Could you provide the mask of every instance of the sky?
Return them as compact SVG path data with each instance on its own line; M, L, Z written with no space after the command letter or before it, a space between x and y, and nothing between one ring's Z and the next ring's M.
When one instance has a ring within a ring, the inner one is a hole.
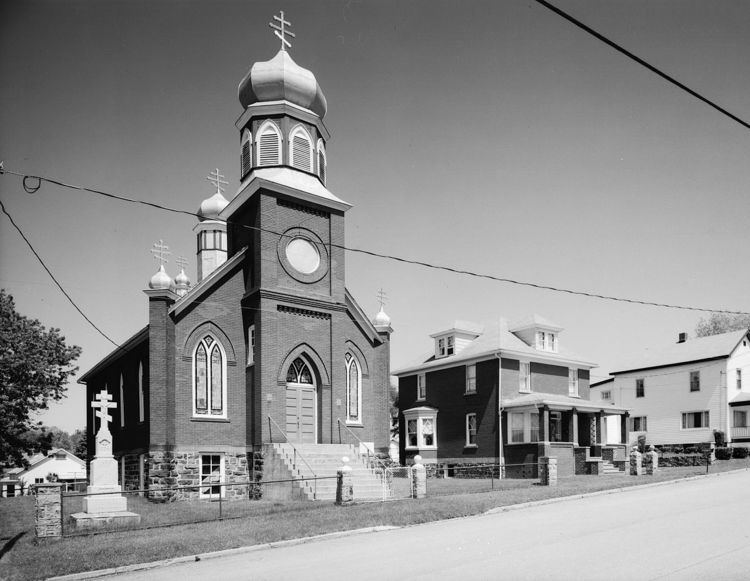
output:
M193 211L214 191L205 176L218 167L228 180L227 198L235 195L239 183L238 84L254 62L272 59L280 45L267 24L282 9L296 34L289 55L315 75L328 100L328 188L354 207L346 213L347 246L523 281L626 298L704 308L750 311L750 195L750 131L590 36L532 0L266 1L63 1L5 0L0 6L0 158L8 169ZM672 344L681 330L690 333L704 313L600 300L480 279L347 252L347 286L368 314L376 314L380 287L389 295L385 308L392 320L392 370L411 364L433 349L430 334L450 327L455 319L481 322L538 313L564 327L559 342L599 366L592 373L595 382L645 347ZM93 322L119 344L147 324L147 282L158 266L148 250L161 238L173 252L167 271L175 277L177 255L189 258L188 276L196 278L193 218L45 184L34 194L26 194L17 175L0 175L0 199L70 295ZM636 0L552 0L559 7L745 120L750 120L750 5L746 1ZM7 220L0 215L0 286L14 296L19 312L61 329L68 342L82 347L78 377L114 348L63 297ZM44 423L71 431L86 424L85 388L73 381L64 400L39 417Z

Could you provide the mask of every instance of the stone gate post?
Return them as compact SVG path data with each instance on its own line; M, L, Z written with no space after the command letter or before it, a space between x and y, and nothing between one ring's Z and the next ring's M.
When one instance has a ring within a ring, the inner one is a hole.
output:
M62 483L45 483L33 485L36 492L35 515L35 530L37 538L60 538L62 534Z

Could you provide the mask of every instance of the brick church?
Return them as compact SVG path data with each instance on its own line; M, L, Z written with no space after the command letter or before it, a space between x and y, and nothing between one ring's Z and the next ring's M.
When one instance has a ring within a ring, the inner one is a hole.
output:
M346 288L345 215L351 205L327 190L327 142L330 135L323 122L327 101L313 74L295 63L288 52L281 14L281 50L270 60L253 64L237 90L243 110L237 122L242 179L234 198L226 200L218 170L214 177L216 193L201 203L195 228L197 243L197 282L192 286L183 269L173 280L162 265L144 292L149 305L147 325L81 377L89 403L100 390L107 389L119 407L112 412L113 453L120 463L122 484L126 490L157 488L169 485L199 485L209 481L240 482L259 478L263 457L271 453L272 443L290 442L307 446L346 443L385 452L389 443L388 391L391 325L383 309L371 321ZM86 409L90 451L97 426L92 408Z

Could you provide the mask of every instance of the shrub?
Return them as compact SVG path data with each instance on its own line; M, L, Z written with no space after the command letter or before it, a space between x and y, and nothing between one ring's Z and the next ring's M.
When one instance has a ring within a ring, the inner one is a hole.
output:
M680 445L676 445L672 447L672 452L676 454L682 454L684 450L682 446Z
M740 459L747 458L750 452L747 447L742 446L732 447L732 457Z
M718 460L727 460L731 459L732 455L732 450L727 447L717 447L715 451L717 461Z
M726 445L725 433L724 432L719 430L715 430L713 434L714 434L715 443L717 447L725 447Z
M638 451L641 453L645 453L647 450L646 439L646 435L642 434L640 434L637 439L638 447Z

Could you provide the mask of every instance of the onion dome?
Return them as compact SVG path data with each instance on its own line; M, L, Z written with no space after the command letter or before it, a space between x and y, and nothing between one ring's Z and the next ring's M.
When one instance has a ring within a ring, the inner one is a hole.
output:
M326 115L327 105L326 99L313 73L296 64L286 50L280 50L270 61L258 62L254 63L248 73L239 85L238 94L240 102L244 108L258 102L275 101L284 100L312 111L322 119Z
M153 290L168 290L172 288L173 282L172 278L167 274L162 263L157 273L152 276L149 283L149 288Z
M376 328L379 327L389 327L391 323L390 317L385 313L382 304L380 310L376 315L373 320L373 324Z
M198 213L201 221L206 220L214 220L218 219L220 213L229 203L227 199L219 192L217 191L214 195L204 200L201 204Z
M176 286L190 286L190 281L183 268L174 280Z

